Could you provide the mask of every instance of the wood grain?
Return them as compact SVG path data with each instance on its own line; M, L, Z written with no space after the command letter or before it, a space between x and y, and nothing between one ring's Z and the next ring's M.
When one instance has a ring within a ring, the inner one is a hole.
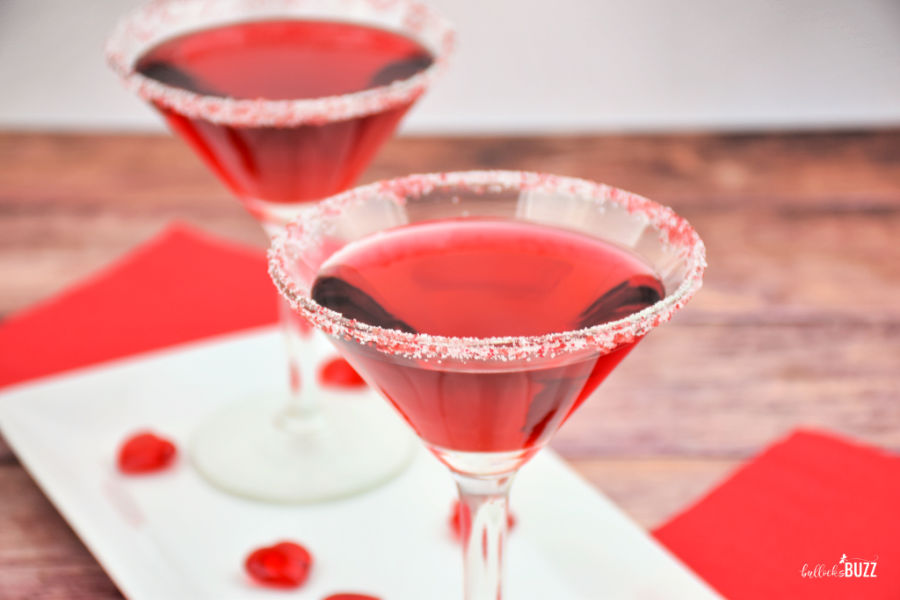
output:
M849 324L840 322L802 325L770 324L666 325L651 333L602 385L596 395L577 412L554 439L554 447L567 457L674 456L684 457L745 458L797 426L824 428L900 451L900 324Z
M672 323L649 336L557 436L554 445L581 473L645 526L655 525L694 500L745 459L797 426L822 427L900 451L900 243L900 130L794 134L410 138L391 141L365 176L365 181L413 172L476 168L514 168L547 171L605 181L668 203L694 223L708 245L710 265L703 291ZM266 240L253 221L179 141L163 136L0 133L0 314L10 314L69 285L177 219L261 248ZM120 598L115 588L0 440L0 599Z
M679 206L745 206L750 203L816 211L897 209L900 168L900 130L827 133L703 135L566 136L540 137L424 137L395 139L386 144L363 179L372 180L413 172L478 168L520 168L584 177L608 182ZM141 208L154 210L177 207L194 211L220 211L228 196L182 142L167 136L0 133L0 188L3 205L15 204L27 212L26 200L58 201L71 206L110 208L122 213Z
M497 167L543 170L603 180L666 202L692 220L710 244L710 289L718 276L739 281L732 289L741 296L722 299L731 306L752 301L755 294L766 294L770 299L804 302L816 292L810 286L793 284L794 271L831 290L813 299L844 311L858 303L846 301L850 289L877 293L881 286L868 285L867 277L896 278L898 244L883 244L900 209L900 132L787 135L512 138L415 138L390 141L363 180L431 170ZM11 312L68 285L176 219L193 223L216 233L261 246L266 242L256 225L180 141L162 136L105 136L0 134L0 280L13 283L0 287L0 314ZM843 287L846 277L830 279L828 260L855 278ZM734 243L735 235L747 240L750 248ZM715 293L704 293L703 302L712 302ZM773 268L785 260L792 268Z
M103 600L121 597L115 586L24 470L16 465L0 465L0 597L4 600Z

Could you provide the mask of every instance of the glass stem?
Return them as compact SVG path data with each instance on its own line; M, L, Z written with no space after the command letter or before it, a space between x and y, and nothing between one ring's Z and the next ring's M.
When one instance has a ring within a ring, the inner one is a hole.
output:
M279 314L286 341L289 376L289 396L287 405L279 417L279 425L290 430L303 431L314 429L319 426L321 416L319 403L315 394L303 392L302 362L300 349L313 333L302 317L295 313L285 299L279 297Z
M503 571L503 553L508 521L508 496L513 474L483 477L475 477L454 473L460 495L460 528L463 544L465 600L500 600Z
M323 425L319 400L314 393L303 393L303 366L301 348L310 344L313 333L312 328L301 316L296 313L282 296L278 294L279 317L286 343L289 381L289 395L287 404L277 417L277 425L291 433L310 434L320 430ZM283 229L288 215L264 212L256 216L270 239ZM300 215L305 208L300 209L293 208L291 216Z

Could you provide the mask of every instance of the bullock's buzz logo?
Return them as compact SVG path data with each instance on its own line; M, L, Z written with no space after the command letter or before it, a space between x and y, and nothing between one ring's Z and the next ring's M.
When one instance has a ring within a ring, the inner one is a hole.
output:
M803 578L815 579L832 577L841 578L877 578L877 571L878 555L870 560L858 558L851 558L846 554L842 554L837 564L835 564L830 568L822 562L811 567L808 563L804 563L800 573Z

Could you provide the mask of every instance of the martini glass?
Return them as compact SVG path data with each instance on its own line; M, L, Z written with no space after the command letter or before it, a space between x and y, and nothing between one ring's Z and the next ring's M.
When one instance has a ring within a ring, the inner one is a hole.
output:
M333 197L288 225L274 240L269 252L270 273L277 287L298 314L329 336L341 354L396 408L426 445L450 470L460 490L464 543L465 599L498 600L501 596L503 545L507 524L507 495L514 476L646 333L669 318L698 291L705 266L705 247L689 224L669 209L631 193L582 180L522 172L492 171L414 176L365 186ZM561 323L573 323L569 330L555 327Z
M356 180L414 102L426 91L453 46L453 31L439 15L412 0L155 0L133 12L121 21L107 43L107 60L129 88L153 106L272 236L290 217L305 212L320 199L345 189ZM210 482L232 493L269 501L298 502L325 500L366 490L389 479L407 465L415 442L394 414L369 392L324 385L323 368L334 353L326 341L282 304L281 313L288 344L289 392L263 395L224 408L194 431L190 449L193 463Z

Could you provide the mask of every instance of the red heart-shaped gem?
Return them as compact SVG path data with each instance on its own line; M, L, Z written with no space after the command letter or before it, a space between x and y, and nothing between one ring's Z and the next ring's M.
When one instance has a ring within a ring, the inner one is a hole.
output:
M172 442L145 430L136 434L127 439L119 449L118 458L118 467L123 473L136 474L158 471L167 467L174 461L176 455L176 447Z
M320 381L324 386L350 388L356 388L365 387L366 383L347 361L339 357L331 360L324 365L320 370L319 375Z
M331 595L323 600L382 600L378 597L364 594L350 593L340 593Z
M471 520L468 507L464 505L457 499L454 503L449 523L452 531L455 537L460 538L468 534ZM507 530L510 531L516 526L516 518L512 512L509 512L507 518Z
M301 545L291 542L281 542L271 546L260 548L252 552L245 560L245 569L253 580L264 585L280 587L298 587L305 582L309 574L313 560L311 554Z

